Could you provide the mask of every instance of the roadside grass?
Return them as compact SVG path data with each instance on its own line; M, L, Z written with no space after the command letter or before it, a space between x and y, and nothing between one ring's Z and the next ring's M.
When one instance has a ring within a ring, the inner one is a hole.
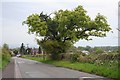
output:
M43 60L43 58L41 57L33 57L30 55L23 55L22 58L24 58L37 61L42 62Z
M2 69L3 69L9 64L10 60L11 59L5 59L3 60L2 61Z
M0 69L3 69L9 64L11 57L10 55L2 55L0 52Z
M9 64L10 60L11 57L9 56L5 56L5 58L2 57L2 69L3 69Z
M4 69L8 64L10 61L11 57L11 53L8 45L5 43L5 45L4 43L2 47L0 47L0 69Z
M0 51L0 70L2 69L2 56L1 55L2 55Z
M110 78L118 78L118 71L117 68L118 70L118 66L116 65L114 65L108 66L107 63L103 64L104 65L99 65L90 63L76 62L73 63L69 61L62 60L58 61L48 60L43 60L43 58L41 57L35 57L27 56L23 56L23 58L25 58L37 61L42 62L47 64L51 64L56 66L59 67L63 67L72 69L80 71L87 72L92 74L96 74L102 76Z

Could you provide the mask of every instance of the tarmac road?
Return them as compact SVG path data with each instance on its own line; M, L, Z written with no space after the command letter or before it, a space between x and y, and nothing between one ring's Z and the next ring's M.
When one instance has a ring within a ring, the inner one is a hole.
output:
M56 67L52 65L45 64L40 62L35 61L21 58L14 58L15 64L15 78L103 78L103 77L87 73L78 71L65 68L60 67Z

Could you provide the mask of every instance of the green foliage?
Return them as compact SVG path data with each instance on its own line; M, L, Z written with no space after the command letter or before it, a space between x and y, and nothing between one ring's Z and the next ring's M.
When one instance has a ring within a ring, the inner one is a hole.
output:
M47 58L44 60L43 61L43 56L41 54L39 57L30 55L23 55L22 58L24 58L34 60L41 62L46 60L48 60L48 58Z
M101 48L97 47L94 47L94 50L96 54L99 54L104 52Z
M42 36L45 38L41 40L42 41L36 40L40 42L42 46L45 50L51 54L57 54L67 51L65 50L66 48L64 47L69 47L79 40L79 39L92 40L89 37L89 36L104 37L107 35L105 34L111 30L111 29L108 24L106 19L107 18L100 14L97 15L95 19L92 20L87 14L86 10L84 10L82 6L79 6L73 10L59 10L53 13L54 16L50 17L52 16L43 13L43 12L39 14L33 14L26 18L28 19L22 23L28 25L28 32L34 34L34 33L38 36ZM49 45L47 46L43 46L44 45Z
M52 59L60 59L60 55L59 57L60 53L64 53L67 48L68 48L69 44L68 43L70 42L64 42L66 43L59 42L56 40L57 41L53 40L49 40L45 41L38 41L38 44L41 45L44 50L49 54L50 53Z
M70 57L71 59L70 60L71 62L75 62L78 61L79 54L75 53L76 54L71 54Z
M0 47L0 69L2 69L2 52Z
M2 68L3 68L9 63L11 56L9 48L7 44L3 44L2 50L1 54L2 52Z
M98 46L92 47L88 46L84 47L80 46L76 49L81 50L86 50L91 52L91 53L95 51L97 50L95 49L101 49L106 52L112 52L117 53L119 51L119 47L117 46Z
M13 52L16 56L18 54L18 50L17 49L13 49Z

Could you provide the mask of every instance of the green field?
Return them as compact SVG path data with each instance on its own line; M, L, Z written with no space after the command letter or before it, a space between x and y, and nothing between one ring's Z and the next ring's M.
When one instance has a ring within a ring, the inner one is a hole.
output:
M110 64L106 62L101 65L99 65L95 63L89 63L75 62L71 63L73 62L62 60L58 61L48 60L43 60L43 58L39 57L34 57L26 56L22 56L25 58L38 61L41 62L54 65L60 67L64 67L72 69L81 71L86 72L93 74L95 74L106 77L111 78L118 78L118 64L117 66L114 62L111 66L107 65Z

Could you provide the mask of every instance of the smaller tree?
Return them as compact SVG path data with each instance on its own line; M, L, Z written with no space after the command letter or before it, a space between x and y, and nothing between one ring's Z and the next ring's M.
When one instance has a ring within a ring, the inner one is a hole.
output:
M14 49L13 48L13 52L16 56L18 54L18 50Z
M6 44L3 44L2 49L2 60L5 61L9 61L11 57L11 56L8 44L4 43ZM3 62L3 64L4 64L4 63Z
M104 52L101 48L97 47L94 47L94 50L96 54L100 54Z
M21 55L25 54L25 47L23 43L22 42L20 49L20 54L23 54Z
M25 54L31 54L31 48L27 48L25 52Z
M86 46L85 50L88 51L92 50L91 49L91 47L90 46Z
M2 53L6 55L10 53L9 47L8 44L4 43L6 44L3 44L2 51Z
M84 50L85 48L81 46L80 47L79 45L78 50Z

